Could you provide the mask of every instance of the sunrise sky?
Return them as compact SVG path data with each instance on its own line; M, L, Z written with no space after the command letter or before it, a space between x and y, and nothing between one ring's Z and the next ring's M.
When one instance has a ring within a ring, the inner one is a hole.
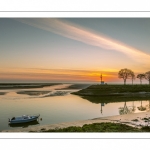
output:
M100 75L102 72L104 81L108 83L121 83L124 81L118 78L118 72L120 69L127 68L132 70L136 75L139 73L144 73L150 70L150 18L0 18L0 82L74 82L93 82L97 83L100 79ZM139 83L139 78L134 81Z

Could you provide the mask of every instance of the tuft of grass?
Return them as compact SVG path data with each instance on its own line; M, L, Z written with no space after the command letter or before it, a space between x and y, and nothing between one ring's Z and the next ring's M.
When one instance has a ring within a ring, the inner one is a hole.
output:
M133 121L138 122L140 120L136 119L132 119L134 120L130 120Z
M42 128L41 131L46 130L45 128Z
M146 118L142 118L142 120L147 120L148 121L150 119Z
M150 127L149 126L145 126L141 128L141 131L144 132L150 132Z

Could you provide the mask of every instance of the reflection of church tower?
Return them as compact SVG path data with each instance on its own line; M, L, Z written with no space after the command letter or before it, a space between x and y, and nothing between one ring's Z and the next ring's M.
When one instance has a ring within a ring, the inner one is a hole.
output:
M101 113L101 115L103 111L102 108L104 105L104 103L100 103L101 107L101 111L100 109Z

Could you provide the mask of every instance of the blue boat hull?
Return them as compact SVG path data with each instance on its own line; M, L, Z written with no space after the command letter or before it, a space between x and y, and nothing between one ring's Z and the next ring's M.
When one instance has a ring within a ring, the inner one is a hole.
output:
M29 119L25 119L17 120L9 120L9 124L13 124L26 123L30 122L35 121L39 118L39 116L35 116Z

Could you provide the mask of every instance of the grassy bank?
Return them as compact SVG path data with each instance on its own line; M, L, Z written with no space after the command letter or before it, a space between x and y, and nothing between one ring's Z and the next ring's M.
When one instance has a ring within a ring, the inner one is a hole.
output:
M150 132L150 127L146 126L147 127L143 127L139 129L139 128L132 127L124 124L116 123L112 123L106 122L108 123L100 123L86 124L81 127L69 126L71 127L63 128L59 128L47 130L46 131L43 127L41 130L41 132Z
M97 103L101 103L118 102L130 101L143 100L150 100L150 86L148 85L92 85L84 89L83 89L77 92L73 92L72 94L79 95L84 98L92 102Z
M85 89L83 89L77 92L74 92L74 94L86 96L99 96L116 95L121 96L127 94L138 94L138 92L145 92L149 92L150 95L150 86L148 85L92 85L90 86ZM143 93L139 93L141 94Z

